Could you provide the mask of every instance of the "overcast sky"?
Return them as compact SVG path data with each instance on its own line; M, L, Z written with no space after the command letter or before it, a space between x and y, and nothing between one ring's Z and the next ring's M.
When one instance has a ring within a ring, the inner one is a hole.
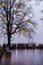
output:
M43 43L43 20L39 20L43 17L43 13L41 13L41 10L43 10L43 1L42 1L38 4L40 5L36 4L37 5L31 4L35 6L33 6L34 10L35 18L38 23L38 27L36 31L36 35L34 37L35 42L38 43ZM34 4L35 2L34 0L33 0ZM39 1L40 0L38 0L38 1ZM36 2L36 3L37 3L38 2Z
M30 3L33 8L34 16L34 20L35 18L36 22L38 22L37 28L33 41L35 41L37 44L42 43L43 43L43 19L41 22L40 18L43 17L43 13L39 12L42 10L43 10L43 1L41 1L38 5L39 0L37 0L37 2L34 0L32 0ZM16 37L15 35L13 42L18 43L22 42L23 43L28 43L28 39L24 37L26 36L23 35L22 37L22 35L18 37L18 33ZM3 44L5 40L4 38L2 39L0 39L0 43Z

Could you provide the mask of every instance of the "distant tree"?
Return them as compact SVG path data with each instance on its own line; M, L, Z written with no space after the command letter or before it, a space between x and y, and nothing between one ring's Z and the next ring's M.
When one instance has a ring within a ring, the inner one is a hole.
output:
M31 6L29 7L28 8L28 4L26 8L26 3L29 4L29 1L25 0L0 0L0 36L3 35L1 36L6 35L7 36L9 48L10 46L12 35L19 32L20 33L22 33L30 38L31 37L31 33L35 31L34 30L36 29L36 23L35 22L31 20L32 16L32 14L30 10L31 10Z

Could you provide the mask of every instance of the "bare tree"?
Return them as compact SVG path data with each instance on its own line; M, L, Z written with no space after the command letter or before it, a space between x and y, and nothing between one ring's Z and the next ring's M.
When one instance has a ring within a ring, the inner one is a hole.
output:
M25 34L26 36L31 37L31 33L34 32L34 29L36 29L36 24L34 23L34 21L31 20L30 18L32 18L32 14L30 10L31 9L31 6L30 7L26 7L26 3L29 4L29 1L26 0L0 0L0 31L2 31L0 32L3 37L3 35L7 35L7 38L8 38L8 44L10 48L11 39L13 34L17 33L17 32ZM28 2L28 3L27 2Z

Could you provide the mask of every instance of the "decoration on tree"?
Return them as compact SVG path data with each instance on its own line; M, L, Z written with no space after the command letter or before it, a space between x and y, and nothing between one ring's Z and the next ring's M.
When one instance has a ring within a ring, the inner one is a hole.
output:
M5 17L4 16L3 21L6 21L8 19Z
M2 7L6 6L5 5L3 1L2 3Z

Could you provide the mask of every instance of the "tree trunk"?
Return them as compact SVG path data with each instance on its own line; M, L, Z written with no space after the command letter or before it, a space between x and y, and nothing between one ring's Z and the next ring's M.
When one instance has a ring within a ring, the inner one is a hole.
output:
M10 47L11 37L11 33L9 28L9 24L10 24L8 20L7 27L7 31L8 41L8 45L10 49Z
M9 34L8 37L8 45L10 49L10 40L11 38Z

